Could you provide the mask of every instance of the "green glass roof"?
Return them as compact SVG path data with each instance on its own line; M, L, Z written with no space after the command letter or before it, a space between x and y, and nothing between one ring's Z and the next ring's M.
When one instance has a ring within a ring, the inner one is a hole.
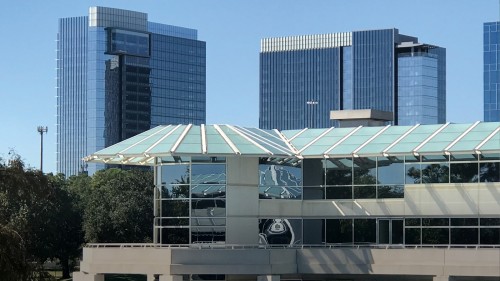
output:
M449 124L402 126L335 128L280 131L227 125L177 125L159 126L89 155L83 159L87 161L114 164L153 165L155 157L166 156L252 156L296 159L305 158L337 158L355 156L363 157L374 156L393 156L413 154L434 155L453 154L484 154L500 152L500 122L476 123L470 124Z

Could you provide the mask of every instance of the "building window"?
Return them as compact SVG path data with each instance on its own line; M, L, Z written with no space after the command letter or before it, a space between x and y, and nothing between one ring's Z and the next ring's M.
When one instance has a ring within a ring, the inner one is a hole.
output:
M226 223L226 169L225 158L211 157L165 157L160 159L161 165L156 167L157 177L156 203L155 216L155 228L162 230L155 232L158 236L156 241L163 244L196 243L225 243Z
M287 161L287 159L267 158L261 158L259 165L259 199L302 199L302 173L301 162L295 159L292 161Z

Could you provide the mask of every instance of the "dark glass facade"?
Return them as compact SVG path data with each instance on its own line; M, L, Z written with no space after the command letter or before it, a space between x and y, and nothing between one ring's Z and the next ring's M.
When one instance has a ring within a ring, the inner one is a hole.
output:
M500 53L500 22L488 22L484 24L484 102L484 121L489 122L496 122L500 121L500 59L499 61Z
M330 120L330 110L373 109L392 112L394 116L393 124L404 125L445 123L446 113L445 48L418 43L417 38L399 34L398 29L386 29L333 34L264 39L261 44L260 63L260 104L259 127L265 129L278 129L283 130L307 128L324 128L338 125L336 121Z
M398 48L398 100L397 98L398 125L431 124L445 123L446 117L446 49L430 45L417 45Z
M166 25L147 21L147 14L124 10L100 7L92 7L88 17L64 18L59 21L57 67L57 170L67 176L73 175L84 171L91 173L105 167L101 164L84 164L81 159L90 153L99 150L158 125L167 124L200 124L206 121L205 42L197 40L196 30Z

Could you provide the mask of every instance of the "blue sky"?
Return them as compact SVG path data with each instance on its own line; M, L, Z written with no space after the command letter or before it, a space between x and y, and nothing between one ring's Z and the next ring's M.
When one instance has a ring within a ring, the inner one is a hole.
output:
M416 1L394 0L161 0L109 0L105 1L31 0L11 1L0 10L0 120L2 120L0 134L0 158L8 158L8 152L12 148L32 167L38 168L40 160L38 125L49 126L49 132L44 137L44 172L55 172L56 146L55 128L56 120L56 60L56 38L58 18L87 15L89 6L103 6L148 12L150 21L198 29L199 39L207 42L207 124L231 124L258 127L258 57L261 38L283 36L330 33L369 29L398 28L400 33L419 37L420 42L438 45L447 48L447 121L458 123L469 123L483 119L482 24L488 21L498 21L500 16L498 0L422 0Z

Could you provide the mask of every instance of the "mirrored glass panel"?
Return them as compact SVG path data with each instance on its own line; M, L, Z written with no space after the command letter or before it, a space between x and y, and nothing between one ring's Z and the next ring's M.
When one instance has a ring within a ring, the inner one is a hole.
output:
M376 165L377 163L376 158L362 157L354 157L353 159L354 163L353 167L354 177L354 185L363 185L376 184L377 180L376 174L377 175Z
M363 199L376 198L376 186L374 185L370 186L355 186L353 187L353 191L354 199Z
M411 164L405 164L405 183L408 184L417 184L422 183L421 174L421 165L417 163Z
M441 163L439 164L422 164L421 176L422 182L423 183L448 183L449 181L449 164L447 163Z
M421 244L421 229L419 228L406 228L405 231L405 244L410 245Z
M404 162L402 158L394 157L377 157L378 168L377 183L380 184L397 184L401 185L404 184L405 174Z
M162 217L188 217L189 215L189 201L187 200L161 200L161 209Z
M190 165L165 165L161 167L162 171L161 170L162 178L162 184L168 185L169 184L189 184L190 182L189 173L190 175L189 166Z
M191 167L191 177L192 175L191 182L194 184L226 184L226 166L218 164L193 164Z
M376 219L354 219L354 243L376 243Z
M449 228L422 228L422 244L426 245L443 244L449 244Z
M352 219L326 219L326 243L345 243L349 244L353 242L353 228Z
M302 219L259 219L259 244L268 245L295 245L302 244Z
M224 227L192 227L191 232L191 243L220 243L225 241L226 228Z
M302 186L302 171L300 167L289 166L261 164L259 165L260 183L261 186Z
M500 228L480 228L480 243L483 245L499 245L500 243Z
M377 186L377 198L382 198L380 199L387 198L404 198L404 185L381 185Z
M337 158L333 159L325 159L326 171L326 176L325 174L326 180L326 185L351 185L353 182L353 170L353 165L352 158Z
M351 185L347 186L327 186L326 189L326 199L352 199L353 195L352 191L353 187Z
M478 228L451 228L450 230L451 244L459 244L463 245L478 244L479 240L478 232Z
M192 207L191 212L191 217L225 217L226 213L226 201L221 199L192 199L191 204Z
M161 243L164 244L188 244L189 242L189 228L161 228Z
M158 224L156 225L165 226L188 226L189 224L189 219L187 218L160 218Z
M453 161L450 165L450 182L453 183L471 183L478 182L479 178L478 173L478 164L477 162L473 163L453 163Z
M225 198L226 192L226 185L192 185L191 194L192 198Z
M189 186L188 184L185 184L181 185L162 185L161 190L161 198L165 199L166 198L188 198L189 196Z
M203 218L200 217L196 218L192 218L191 221L191 225L196 226L225 226L226 224L226 219L224 218Z
M480 164L480 181L483 182L499 182L500 180L500 162L483 162L481 163Z

